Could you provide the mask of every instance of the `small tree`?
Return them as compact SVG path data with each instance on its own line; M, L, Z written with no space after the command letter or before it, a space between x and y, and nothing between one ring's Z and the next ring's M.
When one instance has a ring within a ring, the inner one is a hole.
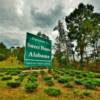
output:
M0 61L4 60L8 58L10 54L10 50L9 49L8 50L6 46L2 41L0 44Z
M65 64L68 64L68 51L67 46L66 35L63 24L59 19L58 24L53 30L55 30L53 31L58 30L59 34L56 38L55 49L55 56L58 61L62 67L63 64L67 65Z

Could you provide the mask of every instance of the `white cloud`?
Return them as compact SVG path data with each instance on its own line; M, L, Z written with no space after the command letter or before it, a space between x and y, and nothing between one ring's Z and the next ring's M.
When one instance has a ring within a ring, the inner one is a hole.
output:
M63 20L66 15L67 15L74 10L80 2L86 3L84 4L89 3L94 4L96 11L100 11L100 5L99 7L100 1L100 0L65 0L0 0L0 42L3 41L6 43L10 46L15 44L18 45L23 45L25 42L25 33L27 32L31 32L36 33L39 31L41 31L50 36L50 37L54 42L54 40L58 33L56 32L57 31L53 32L53 28L56 26L57 22L59 19ZM11 43L14 42L15 40L15 43Z
M22 0L17 0L18 4L17 2L16 7L17 10L16 10L19 16L23 16L24 3L24 1Z

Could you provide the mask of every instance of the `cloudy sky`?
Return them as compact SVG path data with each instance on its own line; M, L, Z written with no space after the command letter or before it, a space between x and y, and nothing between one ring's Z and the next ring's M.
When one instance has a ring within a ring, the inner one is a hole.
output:
M0 0L0 43L1 41L4 42L8 47L13 46L21 46L25 45L25 40L26 32L30 32L35 34L39 31L40 31L48 35L49 36L51 40L55 40L54 39L57 35L57 31L53 32L53 28L57 25L57 22L59 19L63 21L65 16L67 15L75 9L75 7L77 7L80 2L84 2L82 3L86 4L88 3L94 5L96 11L100 12L100 0Z

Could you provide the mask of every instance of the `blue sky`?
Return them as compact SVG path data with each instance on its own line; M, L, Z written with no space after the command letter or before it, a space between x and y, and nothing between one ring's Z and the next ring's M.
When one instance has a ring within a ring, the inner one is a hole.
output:
M94 5L96 11L100 12L100 0L0 0L0 43L1 41L4 42L8 47L13 46L22 46L25 44L25 40L26 32L30 32L35 34L39 31L40 31L46 34L50 37L53 42L55 38L58 34L57 31L53 32L53 28L57 25L57 22L60 18L60 20L64 20L64 17L74 10L78 5L81 1L82 2L85 4L89 3L90 4Z

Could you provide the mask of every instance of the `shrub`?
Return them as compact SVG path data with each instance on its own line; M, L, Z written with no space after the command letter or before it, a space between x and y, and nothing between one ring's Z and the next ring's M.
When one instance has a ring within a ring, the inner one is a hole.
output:
M57 74L55 74L53 75L54 79L58 79L59 77L59 75Z
M33 92L37 89L38 85L35 81L33 84L30 80L25 86L26 93L27 92Z
M13 78L10 76L4 76L0 79L3 80L11 80Z
M45 81L52 80L52 77L51 76L48 76L44 77L44 79Z
M59 83L65 83L70 81L74 79L71 77L65 76L61 76L58 80Z
M83 78L83 75L81 74L77 75L76 77L80 79L81 78Z
M54 84L53 80L47 80L46 83L48 86L53 86Z
M78 79L76 79L75 82L76 84L81 85L82 85L82 80Z
M21 83L20 81L8 81L7 84L7 86L14 88L19 87Z
M0 52L0 61L2 61L6 59L7 58L5 54L1 54Z
M68 82L64 84L65 87L72 88L74 87L74 84L70 82Z
M4 74L9 75L17 75L21 73L21 71L19 70L10 70L12 69L9 70Z
M51 87L50 87L46 89L45 88L44 92L51 96L57 96L61 94L61 91L59 89Z
M19 76L24 77L28 75L29 74L25 72L20 73L18 76L21 77Z
M34 76L30 75L28 78L28 80L32 81L33 82L37 81L37 78Z
M32 75L36 77L38 77L39 73L37 71L33 71L35 72L32 72Z
M52 73L53 72L52 69L48 69L48 73Z
M95 76L96 75L92 72L88 72L90 73L87 73L87 77L90 78L94 78Z
M74 76L75 74L73 72L68 74L71 76Z
M77 79L76 78L75 83L82 85L84 85L85 88L91 89L95 89L97 87L95 86L100 86L100 80L90 79L92 78L87 78L85 79L79 79L81 80Z
M100 78L100 73L96 73L95 76L95 78Z
M84 97L82 93L81 93L79 89L74 89L73 94L79 98L79 100L80 100Z
M24 78L25 77L21 76L16 79L14 80L22 82Z
M26 92L33 92L33 83L31 82L27 83L25 86Z
M86 90L84 92L83 90L83 95L86 96L90 96L90 92Z
M67 78L62 76L58 79L59 84L60 83L64 83L68 82Z
M23 81L24 79L28 74L29 73L24 72L22 73L21 73L17 76L19 76L18 80Z
M51 76L48 76L44 77L44 79L47 85L51 86L54 85L53 80Z
M58 71L57 74L62 75L64 75L64 72L60 71Z
M0 73L0 77L1 77L5 74L2 73Z
M43 76L47 74L46 73L44 70L40 70L40 74Z
M83 80L82 83L83 84L85 88L90 89L95 89L96 88L96 84L93 82L92 81L94 80L88 80L90 79L86 80Z
M96 86L100 86L100 80L93 80L93 81Z
M73 95L74 94L78 96L80 93L81 92L77 89L74 89L73 91Z

